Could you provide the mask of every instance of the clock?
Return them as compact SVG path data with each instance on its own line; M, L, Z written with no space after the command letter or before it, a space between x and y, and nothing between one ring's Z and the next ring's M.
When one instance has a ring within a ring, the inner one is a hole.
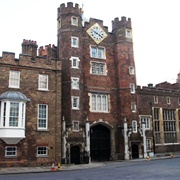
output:
M87 32L96 43L98 44L107 37L107 34L105 32L98 23L96 23L88 29Z

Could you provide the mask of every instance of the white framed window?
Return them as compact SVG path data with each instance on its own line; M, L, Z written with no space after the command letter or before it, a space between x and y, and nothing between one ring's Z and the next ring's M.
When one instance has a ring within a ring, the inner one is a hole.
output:
M20 88L20 71L12 70L10 70L9 77L9 87L12 88Z
M132 38L132 31L130 29L126 29L126 37L128 38Z
M171 104L171 102L170 97L166 97L166 100L167 104Z
M74 16L72 16L71 19L71 25L78 26L78 18Z
M24 128L25 126L25 118L26 108L26 104L25 102L13 101L1 101L1 104L0 109L1 107L0 114L0 119L2 119L2 121L0 121L0 127L9 128Z
M130 92L134 94L135 92L135 84L134 83L130 83Z
M37 157L47 157L48 155L48 147L46 146L38 146L37 149Z
M79 78L71 77L71 89L79 89Z
M178 98L178 103L180 106L180 98Z
M154 96L154 103L157 104L158 102L158 96Z
M72 124L72 130L78 132L79 130L79 121L73 121Z
M79 63L80 59L77 57L72 57L70 58L71 62L71 68L74 68L79 69Z
M37 126L38 130L47 130L48 128L48 105L44 104L39 104L38 107L38 121Z
M78 48L79 46L79 38L77 37L71 37L71 47L75 47Z
M48 82L49 76L46 74L39 74L38 86L38 90L43 90L47 91L48 89Z
M15 146L8 146L6 147L5 148L5 157L16 157L17 155L17 147Z
M136 103L134 102L131 103L131 108L132 112L136 112Z
M133 66L129 66L129 74L134 75L135 73L134 67Z
M137 121L136 120L132 120L132 129L133 133L137 133Z
M151 151L151 139L146 139L146 149L147 151Z
M77 109L75 110L79 109L79 97L77 96L72 96L72 109Z
M95 62L91 62L91 68L90 72L91 74L102 75L106 75L106 64L104 63Z
M91 101L90 99L91 103L91 111L94 112L108 112L108 106L109 108L108 101L108 95L106 94L97 94L93 93L92 95L91 93Z
M57 24L57 29L59 30L61 27L61 19L58 19Z
M151 128L150 123L150 117L146 116L141 116L141 127L142 129L142 125L143 121L145 124L145 129L149 129L148 130Z
M105 50L105 48L104 47L100 47L90 46L90 56L93 58L106 59Z

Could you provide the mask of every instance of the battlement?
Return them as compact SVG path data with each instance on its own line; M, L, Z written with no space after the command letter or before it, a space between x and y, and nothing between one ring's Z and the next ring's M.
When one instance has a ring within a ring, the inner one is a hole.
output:
M119 18L115 18L113 22L112 20L112 30L123 27L128 28L132 29L131 28L131 20L129 17L127 20L127 18L123 16L123 18L122 16L120 21Z
M68 2L66 7L65 3L61 4L59 8L58 9L58 17L63 14L67 14L71 13L72 14L76 14L81 16L83 12L82 13L82 8L80 8L79 4L76 3L74 7L74 4L72 2Z
M34 46L38 47L37 42L32 40L23 39L23 41L22 45L25 45Z
M53 58L57 58L57 48L53 43L52 47L50 43L49 45L45 45L45 47L41 46L38 50L38 56L46 56L44 57L48 56Z

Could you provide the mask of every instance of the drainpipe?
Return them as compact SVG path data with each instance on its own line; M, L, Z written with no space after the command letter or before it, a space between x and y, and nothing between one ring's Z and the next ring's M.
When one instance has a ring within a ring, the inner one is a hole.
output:
M148 157L147 156L147 151L146 144L146 140L145 127L145 122L142 122L142 128L143 134L143 138L144 152L144 158Z
M66 155L66 149L67 151L66 146L66 142L67 144L66 139L66 124L64 116L63 115L62 126L63 137L62 142L62 159L66 165L67 162Z
M90 162L90 124L88 119L87 117L86 124L86 148L87 156L89 159L89 164Z
M129 154L128 145L128 141L127 130L128 132L127 126L127 122L125 117L124 120L124 149L125 147L124 151L125 155L125 160L129 160Z

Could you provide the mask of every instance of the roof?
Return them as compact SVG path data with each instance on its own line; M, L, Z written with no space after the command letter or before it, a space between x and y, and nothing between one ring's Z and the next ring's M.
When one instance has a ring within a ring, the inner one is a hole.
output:
M0 95L0 100L6 100L4 99L11 100L26 101L30 101L30 99L26 97L27 96L20 92L8 91Z

